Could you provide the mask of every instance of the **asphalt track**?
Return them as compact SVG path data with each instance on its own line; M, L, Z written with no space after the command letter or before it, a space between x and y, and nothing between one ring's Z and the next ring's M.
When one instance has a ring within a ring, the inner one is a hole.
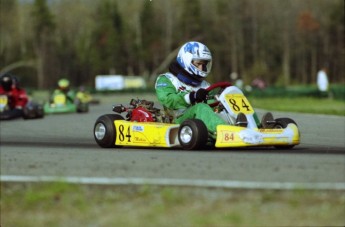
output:
M143 184L178 185L238 188L259 188L290 189L298 187L321 189L336 189L345 190L345 117L321 115L273 112L275 117L289 117L295 120L299 126L301 133L301 144L290 150L279 150L272 148L252 148L187 151L179 149L139 148L126 148L106 149L98 147L93 138L93 126L96 119L103 114L112 113L111 109L112 103L102 101L102 104L90 106L90 112L85 114L73 114L47 115L44 119L28 120L20 119L0 122L0 137L1 181L50 181L60 179L76 183L117 184ZM257 110L260 117L264 111ZM124 99L124 104L129 102Z

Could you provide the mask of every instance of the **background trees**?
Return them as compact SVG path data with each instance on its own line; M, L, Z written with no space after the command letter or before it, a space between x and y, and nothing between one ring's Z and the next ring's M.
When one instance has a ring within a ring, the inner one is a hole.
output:
M51 88L59 77L69 77L74 85L82 84L92 86L96 75L105 74L139 75L153 79L157 73L161 73L167 71L167 64L176 53L177 48L190 39L200 41L208 45L214 55L213 71L209 78L211 82L228 80L231 72L237 72L247 84L255 78L262 78L270 84L284 86L315 83L316 71L323 66L328 67L331 83L345 83L344 72L344 1L340 0L219 0L168 0L102 0L98 1L86 0L31 0L1 0L0 30L0 70L13 72L19 76L23 83L33 87Z

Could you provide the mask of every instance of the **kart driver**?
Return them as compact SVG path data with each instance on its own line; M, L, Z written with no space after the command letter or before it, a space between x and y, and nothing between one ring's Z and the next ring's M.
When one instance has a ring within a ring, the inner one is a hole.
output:
M56 95L63 94L65 95L68 102L74 103L75 98L75 94L70 88L70 81L64 78L62 79L60 79L57 84L58 86L58 88L54 90L53 94L51 98L51 100L54 100L54 98Z
M155 86L156 94L158 99L167 113L173 116L174 122L179 124L188 119L197 118L204 122L207 128L211 133L215 133L217 125L224 124L228 124L220 117L214 111L206 102L208 92L206 90L210 85L205 79L210 72L212 67L212 56L207 46L199 42L190 41L184 44L179 51L176 60L171 63L169 67L169 72L158 76Z
M11 111L11 118L20 117L22 116L23 112L23 108L25 107L29 100L26 92L24 89L19 87L18 79L10 74L8 73L4 73L0 78L0 96L3 95L7 96L8 102L9 111Z

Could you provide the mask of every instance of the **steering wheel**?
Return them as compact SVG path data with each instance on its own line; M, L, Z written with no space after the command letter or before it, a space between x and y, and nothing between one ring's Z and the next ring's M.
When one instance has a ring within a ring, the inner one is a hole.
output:
M232 84L229 82L218 82L212 85L205 89L209 92L215 89L220 88L222 89L218 92L220 93L227 87L231 86ZM214 107L218 105L219 103L219 101L215 101L214 103L210 103L209 105L210 107Z

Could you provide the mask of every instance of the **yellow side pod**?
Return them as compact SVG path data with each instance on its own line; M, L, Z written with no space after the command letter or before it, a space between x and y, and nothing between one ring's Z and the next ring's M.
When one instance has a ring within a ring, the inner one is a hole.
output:
M284 129L250 129L236 126L226 125L219 125L217 128L217 137L215 147L235 147L258 146L273 146L298 145L300 142L300 134L298 129L295 124L290 124Z
M133 122L122 120L114 121L116 133L116 137L115 144L122 146L131 146L154 147L168 147L179 146L179 142L177 137L179 126L178 124L172 124L152 122Z

